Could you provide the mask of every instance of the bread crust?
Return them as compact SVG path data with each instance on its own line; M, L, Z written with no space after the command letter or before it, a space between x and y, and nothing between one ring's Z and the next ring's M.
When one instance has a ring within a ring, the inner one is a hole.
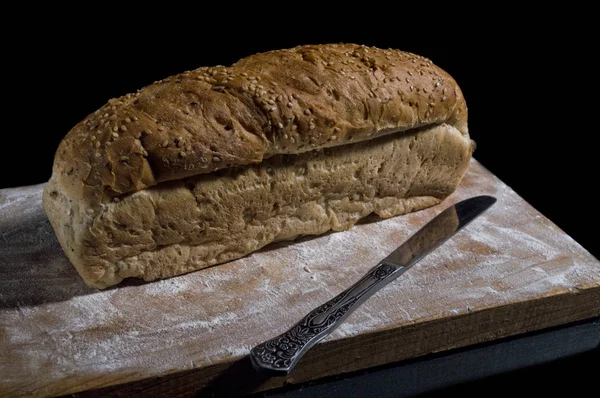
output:
M374 212L386 218L436 204L454 190L465 172L473 148L467 129L467 107L459 87L448 74L423 57L395 50L386 50L350 44L333 44L296 47L249 56L228 67L201 68L164 79L131 94L112 100L74 127L61 142L55 157L53 173L44 195L44 207L64 249L88 285L104 288L132 275L148 280L170 276L240 257L273 241L349 228L360 218ZM326 184L315 190L305 185L310 179L278 175L282 162L309 163L326 165L339 192L331 192ZM274 201L297 212L280 215L259 206L241 209L235 196L244 197L240 183L252 185L265 204ZM398 170L366 177L352 177L343 170L348 159L368 171L374 163L368 156L381 159L380 165L395 164ZM202 197L216 184L224 184L218 192L227 192L227 199L213 210L221 225L207 223ZM250 226L253 214L270 214L259 238ZM271 183L287 183L292 193L280 198ZM340 201L353 201L354 206L332 206L332 194ZM298 210L314 206L312 217L297 215ZM375 185L380 184L379 190L359 191ZM180 224L190 213L197 217ZM387 186L396 186L395 190L383 194ZM361 205L351 198L359 195ZM160 200L170 204L161 209ZM311 191L310 199L301 194Z
M461 90L450 76L427 59L410 53L348 44L305 46L252 55L230 66L203 67L158 81L132 94L112 100L75 126L60 144L55 157L54 173L64 173L74 180L74 196L99 198L106 194L113 196L142 189L164 181L175 180L228 167L256 163L276 154L297 153L369 139L386 134L433 124L448 123L467 135L467 109Z

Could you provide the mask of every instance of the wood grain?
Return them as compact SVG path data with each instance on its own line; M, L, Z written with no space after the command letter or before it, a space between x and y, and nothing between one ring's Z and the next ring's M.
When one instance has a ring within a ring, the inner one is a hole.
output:
M187 396L199 391L217 390L257 391L343 373L557 325L600 315L600 262L473 159L466 177L456 193L439 206L406 216L363 223L348 231L274 246L237 261L171 279L150 283L133 282L105 291L90 290L81 281L59 247L40 205L42 185L0 191L0 396L50 396L86 391L86 395L120 394L126 396ZM257 378L244 359L252 346L285 330L303 314L345 289L379 260L450 203L481 193L497 196L497 205L358 309L337 331L310 351L287 378Z

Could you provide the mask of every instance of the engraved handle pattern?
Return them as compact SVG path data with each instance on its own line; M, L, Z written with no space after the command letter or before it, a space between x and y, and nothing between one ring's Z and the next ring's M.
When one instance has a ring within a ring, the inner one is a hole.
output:
M360 280L352 286L328 302L314 309L288 331L272 339L258 345L251 350L250 357L255 368L259 370L267 370L285 374L289 373L301 357L315 344L331 333L356 308L383 286L390 282L403 272L394 272L403 269L386 263L381 263L372 269Z

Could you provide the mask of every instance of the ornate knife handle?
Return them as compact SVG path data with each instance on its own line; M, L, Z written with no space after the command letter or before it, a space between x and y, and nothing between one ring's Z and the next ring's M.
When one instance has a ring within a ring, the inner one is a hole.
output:
M313 310L289 330L279 336L259 344L251 350L250 357L253 365L257 370L273 372L284 375L289 373L304 354L314 345L327 336L336 328L358 307L381 288L399 276L405 271L407 267L398 267L382 262L369 271L362 279L334 298Z
M494 197L484 195L466 199L447 208L430 221L371 270L358 282L328 302L312 311L289 330L281 335L258 345L251 350L250 358L254 367L259 370L266 370L281 374L288 374L304 354L315 344L331 333L350 313L376 292L402 274L426 255L434 250L484 212L497 201Z

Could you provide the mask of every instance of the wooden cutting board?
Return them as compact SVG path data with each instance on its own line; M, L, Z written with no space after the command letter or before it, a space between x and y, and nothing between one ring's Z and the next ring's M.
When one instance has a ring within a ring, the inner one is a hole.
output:
M350 230L287 244L277 244L240 260L178 277L151 283L129 283L104 291L87 289L61 251L40 204L43 185L0 190L0 396L49 396L103 388L128 395L163 392L168 396L187 395L230 373L254 345L287 329L308 311L342 291L447 205L474 195L489 194L498 197L496 205L419 264L365 303L334 333L310 351L288 377L265 379L253 386L256 391L366 368L600 315L600 262L473 159L467 174L457 192L438 206L406 216L359 224Z

